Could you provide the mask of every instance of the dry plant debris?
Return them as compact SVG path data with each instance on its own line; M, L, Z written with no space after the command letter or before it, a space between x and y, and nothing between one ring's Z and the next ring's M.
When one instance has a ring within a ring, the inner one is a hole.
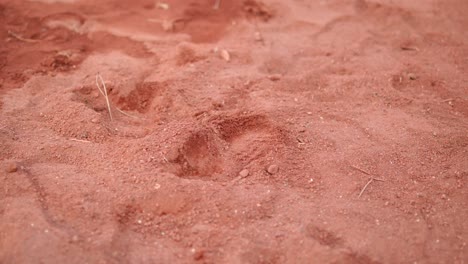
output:
M109 114L111 122L112 120L113 122L113 117L111 109L110 101L108 95L106 86L104 81L100 74L98 73L96 76L96 83L97 87L101 94L105 97ZM102 88L100 86L99 82L101 82Z

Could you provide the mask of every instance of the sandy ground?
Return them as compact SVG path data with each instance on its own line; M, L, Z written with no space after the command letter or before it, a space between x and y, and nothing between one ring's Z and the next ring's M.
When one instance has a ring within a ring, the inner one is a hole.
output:
M150 0L0 0L0 263L468 263L468 0L338 0L320 1L298 0L222 0L215 10L215 0L168 0L164 3ZM96 86L97 73L103 80L102 94Z

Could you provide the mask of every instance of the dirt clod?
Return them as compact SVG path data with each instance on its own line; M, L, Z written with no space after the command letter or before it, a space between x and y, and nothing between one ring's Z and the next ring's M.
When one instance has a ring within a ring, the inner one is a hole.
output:
M267 172L272 175L278 173L279 169L279 166L275 164L270 165L267 169Z
M193 255L194 260L198 261L203 259L204 257L204 251L200 250L198 251L196 251Z
M279 81L281 79L281 75L277 74L273 74L275 75L271 75L267 77L272 81Z
M244 169L239 172L239 176L243 178L247 177L249 175L249 171L248 169Z
M17 163L13 162L11 162L7 164L6 167L6 171L9 173L13 173L17 171L18 170L18 166Z
M411 80L416 80L417 78L416 74L412 73L408 73L408 78Z

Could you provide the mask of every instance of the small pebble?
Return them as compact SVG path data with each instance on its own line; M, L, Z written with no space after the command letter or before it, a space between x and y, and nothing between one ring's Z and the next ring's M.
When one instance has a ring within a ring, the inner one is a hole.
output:
M79 241L79 237L76 235L74 235L71 239L72 242L78 242Z
M409 79L412 80L416 80L417 78L417 76L413 73L409 73L408 76Z
M229 62L231 57L228 51L224 49L222 50L221 50L220 54L221 58L228 62Z
M255 32L255 40L258 41L263 41L263 38L260 32Z
M7 165L6 169L8 173L13 173L17 171L18 169L18 167L16 163L13 162L8 164Z
M243 178L247 177L249 174L249 170L245 169L243 169L243 170L239 172L239 176Z
M270 174L276 174L279 170L279 169L278 165L272 164L274 165L270 165L267 169L267 172Z
M95 118L91 119L91 122L94 123L98 123L99 121L99 119L98 118Z
M158 2L157 5L157 7L164 10L168 10L170 8L169 4L162 2Z

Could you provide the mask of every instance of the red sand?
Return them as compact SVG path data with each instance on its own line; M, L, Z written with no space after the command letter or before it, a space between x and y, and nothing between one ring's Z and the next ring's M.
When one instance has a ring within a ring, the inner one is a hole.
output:
M468 263L468 15L468 0L346 0L314 1L305 0L221 1L219 10L213 10L214 0L167 0L169 7L152 0L44 0L26 1L0 0L0 170L0 263ZM111 122L105 100L95 85L97 72L105 79L114 118Z

